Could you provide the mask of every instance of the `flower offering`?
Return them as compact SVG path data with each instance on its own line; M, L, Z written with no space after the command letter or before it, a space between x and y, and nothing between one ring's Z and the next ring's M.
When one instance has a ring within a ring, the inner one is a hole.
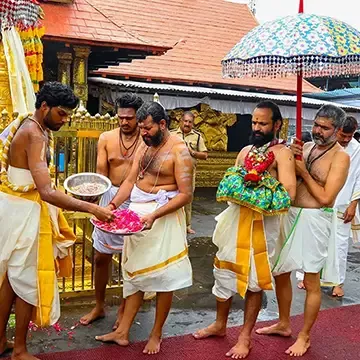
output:
M141 223L140 218L134 211L127 209L118 210L113 211L115 216L114 220L110 222L104 222L97 220L93 220L93 224L100 229L108 232L125 234L128 233L133 233L138 232L142 230L144 225Z

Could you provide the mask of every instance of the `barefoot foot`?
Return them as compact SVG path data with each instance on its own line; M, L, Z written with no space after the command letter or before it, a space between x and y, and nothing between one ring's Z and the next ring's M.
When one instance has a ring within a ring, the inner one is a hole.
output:
M263 335L277 335L285 337L290 337L292 332L289 325L283 325L280 323L278 323L267 327L265 327L255 330L256 334Z
M251 347L251 342L250 337L244 337L240 336L237 343L230 351L226 353L226 356L235 359L243 359L247 357L250 351Z
M6 352L12 350L14 346L14 343L12 341L8 341L4 336L4 338L0 340L0 355L1 355Z
M196 234L196 232L192 229L189 227L187 229L187 234Z
M161 341L161 336L151 335L146 346L145 347L143 351L144 354L148 354L150 355L159 353L162 340Z
M334 286L332 292L332 296L340 298L344 296L344 291L342 287L340 286Z
M97 341L108 342L114 342L121 346L125 346L129 345L128 334L123 333L114 331L116 332L111 332L111 333L100 336L96 336L95 338Z
M299 335L295 343L285 351L285 353L291 356L303 356L307 351L310 346L310 340L308 336L305 336Z
M105 312L103 308L99 308L95 307L92 311L84 316L80 319L80 323L85 326L90 324L95 321L101 319L105 317Z
M40 360L40 359L34 356L33 356L26 351L17 353L14 352L12 353L11 360Z
M305 290L306 289L303 281L299 281L301 282L298 282L297 286L300 290L301 289Z
M221 324L215 322L206 328L199 330L192 335L196 339L204 339L208 337L214 336L223 337L226 335L226 327Z

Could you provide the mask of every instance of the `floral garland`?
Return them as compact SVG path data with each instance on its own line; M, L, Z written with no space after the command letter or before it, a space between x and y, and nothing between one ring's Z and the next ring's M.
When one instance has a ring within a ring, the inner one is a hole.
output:
M21 39L25 55L25 59L33 85L35 93L39 91L39 84L43 79L43 71L42 67L43 59L43 45L41 39L44 34L45 29L39 22L36 26L30 27L22 27L18 26L17 29Z
M37 0L0 0L0 30L6 30L15 27L20 37L24 51L25 59L34 88L34 92L39 92L39 84L43 79L43 70L42 66L43 60L43 45L41 39L44 34L45 30L41 22L44 17L44 13Z
M284 143L285 142L277 139L259 148L253 146L248 153L245 158L244 163L244 167L247 172L243 180L249 184L247 185L255 185L259 183L263 179L263 175L266 170L271 166L275 159L275 154L271 151L266 151L271 147L280 143Z

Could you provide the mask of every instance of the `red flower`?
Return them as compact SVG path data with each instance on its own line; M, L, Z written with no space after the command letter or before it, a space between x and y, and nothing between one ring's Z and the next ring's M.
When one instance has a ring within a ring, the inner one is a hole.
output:
M244 178L245 182L248 182L249 181L254 183L258 183L261 179L262 178L258 175L253 173L250 173L246 174Z

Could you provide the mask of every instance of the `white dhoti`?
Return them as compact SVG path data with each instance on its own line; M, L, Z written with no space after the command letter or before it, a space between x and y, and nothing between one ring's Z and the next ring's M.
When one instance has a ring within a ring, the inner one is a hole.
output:
M322 278L327 282L339 282L338 259L335 240L337 228L337 213L332 209L315 209L291 207L286 215L283 216L280 240L281 250L273 269L273 276L297 270L302 270L306 273L317 273L321 272Z
M340 208L342 209L337 209L341 212L338 215L337 226L336 239L336 243L338 255L339 277L339 285L344 283L346 275L347 258L349 246L349 240L352 236L351 223L344 223L342 216L346 209Z
M178 290L192 285L192 271L190 261L188 255L188 248L186 236L186 224L184 210L182 208L174 212L156 220L151 229L129 236L125 236L122 263L122 270L124 283L123 288L124 298L125 298L139 291L146 292L166 292ZM176 196L178 192L168 192L161 190L156 194L150 194L145 192L134 186L131 195L129 208L142 216L152 213L159 207L164 205L172 198Z
M350 166L348 176L346 182L338 195L334 206L338 212L338 221L336 241L338 256L338 262L340 278L339 283L331 284L332 285L344 284L346 273L346 267L349 244L349 240L352 238L353 242L358 242L359 240L360 221L359 206L357 205L354 218L352 222L347 224L344 223L343 216L346 210L353 201L359 201L360 197L360 144L353 138L345 149L345 150L350 157Z
M124 241L123 236L115 235L104 232L95 227L92 235L93 241L93 247L99 252L105 254L113 254L117 253L122 252ZM101 206L106 207L111 201L115 196L119 189L120 188L113 185L101 198L99 204ZM126 209L129 207L130 201L127 201L120 205L118 209Z
M36 190L26 193L17 193L2 185L0 193L0 286L7 273L10 284L16 295L37 308L36 323L41 326L53 324L60 318L60 304L57 281L57 275L63 276L60 269L64 266L71 270L71 262L69 256L69 247L73 245L75 237L59 210L55 207L41 201L40 196ZM29 170L8 167L8 180L15 185L24 186L34 183ZM67 263L62 261L66 259Z
M276 258L277 250L277 242L280 230L280 215L270 216L264 216L248 208L234 204L230 204L228 208L216 217L217 223L213 236L213 242L218 248L214 263L214 271L215 282L212 292L220 301L225 301L237 293L244 297L247 290L255 292L272 289L271 267Z

